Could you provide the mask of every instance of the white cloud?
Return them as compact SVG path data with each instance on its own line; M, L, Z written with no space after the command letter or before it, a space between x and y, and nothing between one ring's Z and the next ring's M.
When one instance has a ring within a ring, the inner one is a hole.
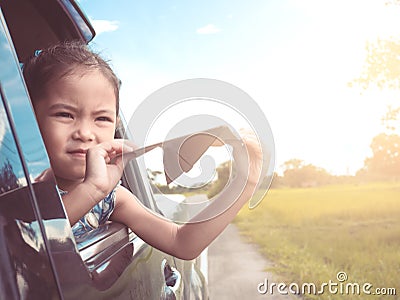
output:
M203 27L199 28L198 28L196 32L199 34L215 34L221 31L221 29L217 27L213 24L209 24Z
M109 32L116 31L119 27L119 23L118 21L102 20L97 20L91 19L90 21L93 26L95 30L97 35L98 35L104 32Z

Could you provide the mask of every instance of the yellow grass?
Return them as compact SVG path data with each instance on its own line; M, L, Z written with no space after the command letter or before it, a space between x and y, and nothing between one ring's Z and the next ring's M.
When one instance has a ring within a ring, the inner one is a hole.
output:
M293 282L299 284L313 282L318 286L330 280L339 284L336 275L343 270L348 276L346 283L372 283L371 293L377 288L396 288L397 296L388 296L384 299L396 299L400 293L400 183L378 183L366 185L345 185L306 189L282 189L270 190L261 204L255 210L242 209L235 221L243 235L249 240L259 245L260 252L275 264L273 270L278 275L280 280L289 284ZM304 298L335 299L378 299L378 296L368 296L361 294L360 296L333 294L325 292L322 296L303 295Z

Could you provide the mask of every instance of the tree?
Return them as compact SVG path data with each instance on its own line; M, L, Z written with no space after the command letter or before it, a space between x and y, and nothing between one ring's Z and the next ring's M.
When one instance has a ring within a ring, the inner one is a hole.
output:
M13 170L13 168L8 159L4 164L3 166L0 170L0 194L19 187L19 183L18 179Z
M394 89L400 89L400 39L396 37L392 37L387 39L379 39L375 42L367 42L366 48L367 50L367 57L360 77L353 80L353 83L360 85L364 90L374 85L381 89L385 88Z
M234 176L232 168L232 164L230 160L225 162L221 163L216 169L218 175L218 179L212 183L207 193L208 198L210 199L221 192L226 185L231 176Z
M400 89L400 36L394 36L384 39L378 39L374 42L367 42L366 48L367 50L367 57L360 77L354 80L353 83L359 84L362 88L366 89L372 85L375 85L380 88ZM386 0L386 5L400 5L400 0Z
M396 108L389 106L385 116L383 116L382 121L386 128L389 132L395 132L398 125L398 121L400 116L400 107Z
M372 157L367 158L364 163L364 168L363 172L368 178L376 180L400 179L400 136L395 134L388 134L382 133L373 138L371 145Z
M303 167L304 165L304 161L299 159L291 159L283 163L283 168L286 170L299 169Z
M292 187L310 187L323 185L329 183L332 177L329 173L322 168L315 166L311 164L307 164L303 161L298 159L292 159L287 161L283 165L284 169L282 181L285 185Z
M277 172L273 172L271 180L271 176L265 176L262 179L260 186L260 189L267 189L268 187L272 189L279 188L283 186L283 180L282 182L283 177L278 174Z
M366 48L367 50L367 57L362 71L360 77L353 80L350 84L351 87L355 84L360 86L365 90L373 86L384 89L400 90L400 37L392 37L385 39L379 39L374 42L367 42ZM388 111L382 120L387 129L393 131L400 127L399 121L400 113L400 107L388 107Z
M388 133L383 133L374 137L371 144L373 155L365 160L363 169L358 172L357 176L372 179L400 179L400 163L400 136L395 134L396 128L400 128L400 107L389 107L386 114L382 117L382 121ZM387 89L400 90L400 36L393 36L386 39L379 39L375 42L371 42L367 43L367 57L360 77L354 80L353 83L357 84L365 89L375 86L381 89ZM388 5L400 5L400 0L390 0L385 3Z

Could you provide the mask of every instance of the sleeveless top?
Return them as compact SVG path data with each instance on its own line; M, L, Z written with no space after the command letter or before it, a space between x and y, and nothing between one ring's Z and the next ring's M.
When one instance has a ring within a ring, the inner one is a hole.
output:
M115 189L109 193L106 197L99 202L88 212L76 223L72 226L72 230L75 238L79 238L84 234L98 227L98 226L106 223L114 210L115 206ZM60 195L62 196L68 193L59 189Z

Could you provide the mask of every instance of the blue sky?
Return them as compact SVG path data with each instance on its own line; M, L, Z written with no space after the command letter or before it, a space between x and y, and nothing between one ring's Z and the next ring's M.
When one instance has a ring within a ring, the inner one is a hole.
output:
M124 113L128 120L139 103L154 91L166 85L179 80L202 77L219 79L235 85L247 92L261 107L271 126L276 144L277 170L287 159L298 158L337 174L353 173L363 165L363 161L370 153L369 146L373 136L384 129L379 121L389 104L398 102L399 92L373 90L361 93L360 89L347 87L347 83L360 74L365 56L365 42L376 38L400 34L400 7L385 6L383 0L321 1L316 0L216 1L176 1L80 0L80 5L91 20L98 33L91 45L110 60L118 76L122 79L121 104Z

